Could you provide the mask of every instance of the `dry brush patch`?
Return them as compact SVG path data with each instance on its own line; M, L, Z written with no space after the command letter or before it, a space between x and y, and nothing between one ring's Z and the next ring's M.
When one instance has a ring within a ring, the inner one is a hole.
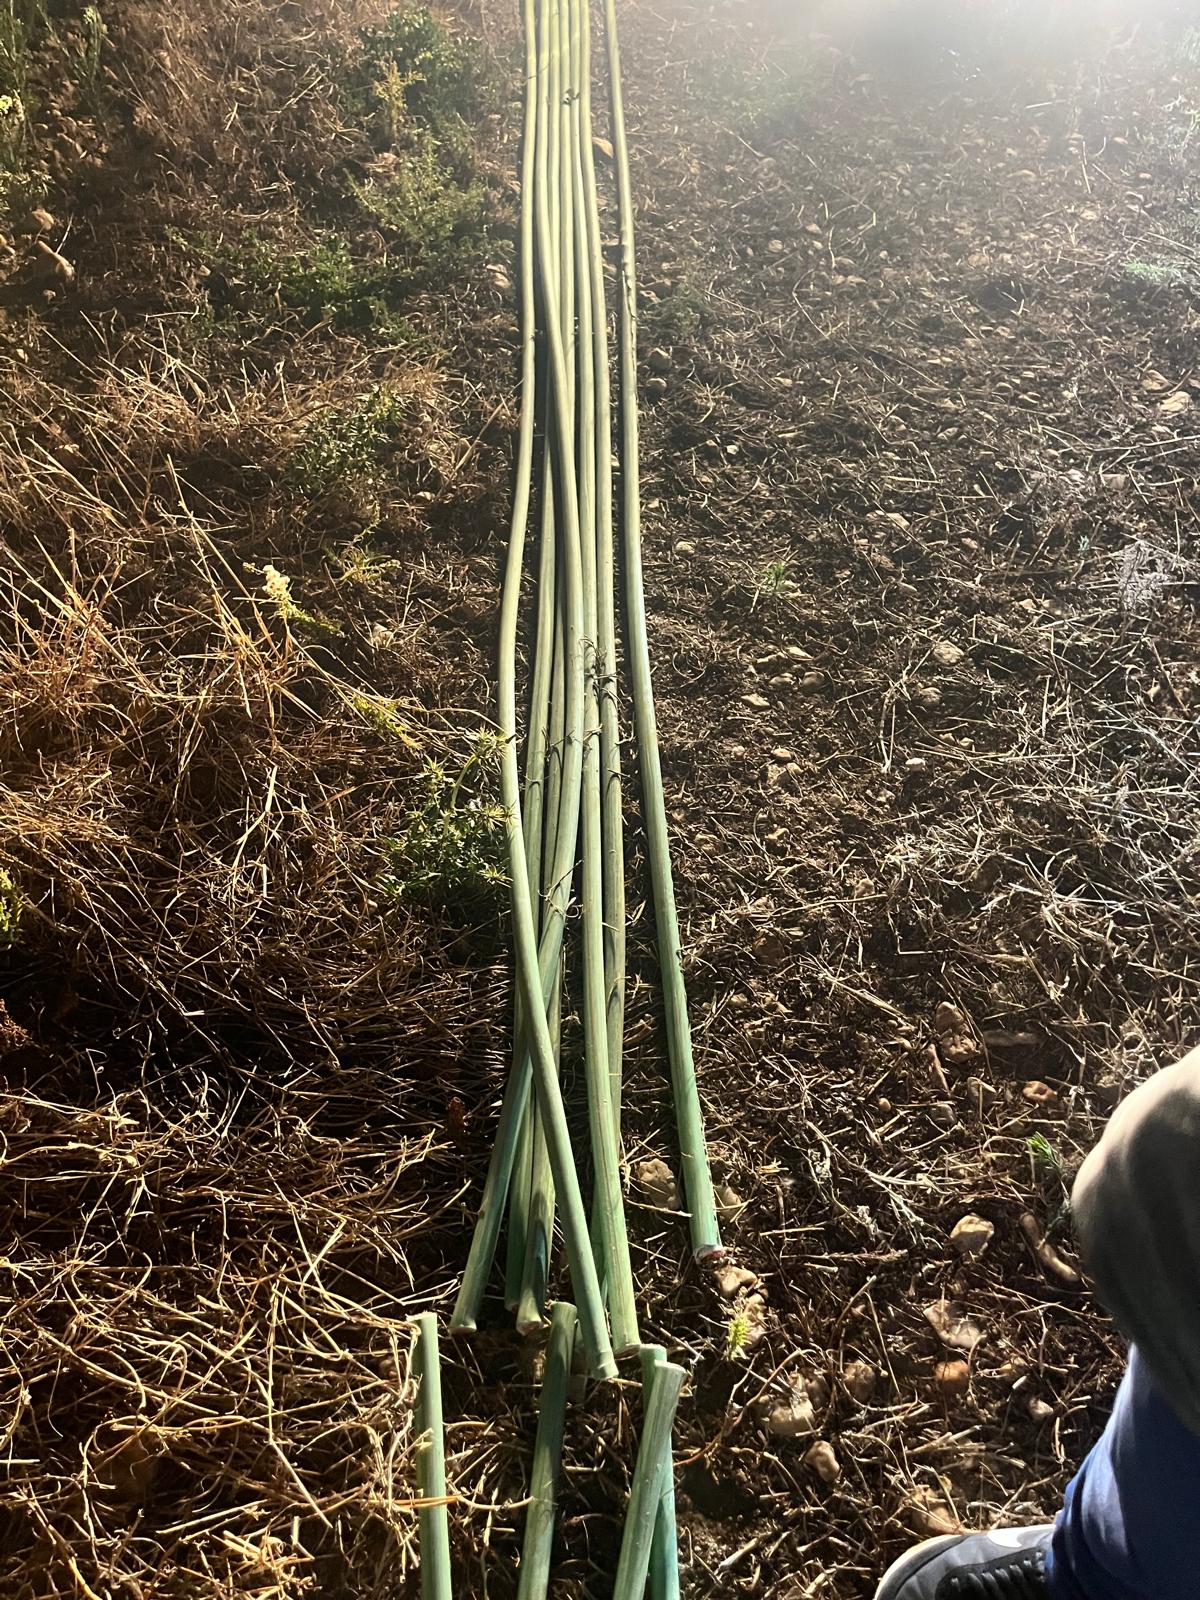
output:
M330 330L324 319L216 326L201 278L180 278L165 222L197 227L213 214L214 161L301 251L312 230L296 226L294 194L315 194L358 133L340 137L332 82L309 71L384 9L219 7L108 11L134 131L93 152L52 197L57 222L69 218L77 278L46 289L19 267L8 280L0 349L9 408L0 431L0 524L5 567L0 615L0 964L4 1101L0 1191L8 1232L3 1388L8 1467L0 1542L4 1591L32 1600L72 1591L101 1599L388 1594L412 1580L413 1536L408 1317L451 1293L472 1150L468 1114L498 1075L508 1004L492 864L497 850L481 635L494 579L486 516L503 410L455 357ZM512 1456L464 1424L451 1429L451 1469L464 1553L521 1491ZM483 295L481 362L497 348L494 289ZM463 538L459 506L478 512Z

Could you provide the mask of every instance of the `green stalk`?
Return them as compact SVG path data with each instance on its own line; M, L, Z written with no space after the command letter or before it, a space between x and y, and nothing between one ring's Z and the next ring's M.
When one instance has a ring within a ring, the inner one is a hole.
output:
M654 1533L660 1510L665 1473L672 1471L671 1435L674 1417L685 1376L682 1368L665 1360L652 1365L641 1441L635 1466L612 1600L643 1600L649 1570Z
M636 264L631 183L614 0L605 0L614 150L618 193L620 250L620 360L625 582L631 681L637 749L641 771L648 854L663 986L667 1035L685 1197L688 1205L692 1248L697 1261L723 1253L705 1141L688 1014L647 637L641 540L639 439L637 384Z
M552 1251L555 1213L555 1189L544 1132L540 1118L535 1116L529 1208L520 1296L516 1311L516 1323L519 1333L533 1333L541 1326L547 1299L547 1288ZM561 961L551 1002L550 1019L551 1034L557 1060L561 1044L561 999L563 975Z
M576 1326L576 1309L567 1302L556 1302L551 1313L551 1329L540 1396L537 1428L531 1476L530 1499L521 1554L517 1600L542 1600L547 1595L557 1506L557 1483L560 1470L567 1398Z
M521 420L509 556L502 607L500 680L501 726L505 730L505 651L510 651L511 691L515 698L515 635L532 474L536 375L535 194L545 198L551 148L561 134L561 117L551 114L549 80L562 81L556 50L559 30L557 0L545 0L541 31L535 34L530 12L534 0L526 0L526 57L536 62L527 77L532 108L527 100L521 186L529 202L522 207L521 329L522 339ZM474 1329L496 1250L533 1071L531 1023L516 1041L515 1066L505 1090L489 1168L467 1262L449 1327L456 1332ZM542 1019L550 1005L559 966L577 844L582 758L581 741L568 742L565 732L560 741L557 804L551 800L548 780L547 813L558 820L547 832L553 841L546 871L546 898L541 907L541 936L538 948ZM547 272L557 258L553 249L541 251L543 298L551 305L553 285L547 282ZM508 745L501 768L502 797L516 823L523 819L508 802ZM576 1291L586 1344L590 1310L582 1291ZM547 432L547 461L559 421L553 402ZM513 769L515 765L515 713L511 719ZM516 880L514 876L514 945L516 949ZM522 1002L518 952L518 1004ZM554 1097L561 1106L556 1075Z
M596 428L594 316L582 144L583 5L571 6L570 64L571 156L575 194L574 259L580 290L578 297L579 334L578 433L583 639L587 672L585 680L583 774L583 1012L587 1098L600 1227L599 1233L615 1351L620 1356L640 1345L621 1184L619 1151L609 1064L605 976L602 819L598 697L595 664L597 625L596 517Z
M542 480L541 554L538 578L538 668L545 671L544 689L548 723L542 763L547 766L543 816L537 837L541 853L537 867L543 930L545 926L545 896L562 890L559 874L567 863L557 865L557 841L561 828L572 823L561 815L565 717L562 621L557 602L557 531L551 409L547 395ZM529 1206L536 1220L531 1234L527 1225L522 1243L521 1286L516 1309L518 1331L531 1332L542 1325L553 1230L554 1191L545 1139L535 1102L531 1112L534 1129ZM551 50L550 65L547 171L551 194L560 195L564 163L561 120L562 76L560 51ZM566 316L569 303L564 277L561 241L557 232L542 273L544 295L558 298ZM547 1014L558 1064L560 1060L563 961L559 954ZM544 29L553 26L545 16L539 25Z
M499 680L504 749L505 803L511 814L510 836L514 940L532 1046L537 1099L558 1199L583 1342L593 1374L600 1377L615 1376L615 1363L589 1243L587 1224L545 1011L544 977L539 968L531 895L524 871L525 858L516 757L515 670L516 617L519 600L525 523L523 515L512 548L503 604ZM555 400L554 419L563 479L564 565L565 592L573 599L565 619L566 719L562 814L573 819L570 827L560 826L555 855L574 860L582 771L581 727L582 663L579 641L578 519L561 330L553 296L545 296L546 327ZM547 185L546 142L537 143L535 230L542 260L549 256L553 212ZM548 117L547 90L551 46L547 27L538 42L539 117ZM558 900L559 883L552 884L546 910L561 942L570 871ZM556 17L559 0L546 0L548 16ZM526 0L526 27L532 27L531 0Z
M521 1287L516 1320L518 1332L531 1333L541 1326L552 1251L555 1204L553 1178L535 1104L535 1136L531 1177L529 1222L526 1232ZM565 726L565 671L562 614L556 609L553 617L552 686L550 710L546 796L548 827L545 842L544 874L550 878L561 820L559 811L562 785ZM556 1063L560 1063L562 993L565 962L560 954L546 1013L556 1054ZM553 521L549 533L553 538Z
M617 661L612 449L612 415L608 313L593 139L591 83L591 22L589 0L583 0L583 52L580 112L593 326L595 405L597 621L595 666L600 711L605 977L609 1067L618 1144L620 1131L626 968L626 899L621 760L616 671Z
M515 1311L520 1300L531 1197L533 1154L535 1135L536 1109L532 1096L527 1096L518 1136L509 1191L508 1226L505 1272L505 1305L511 1311ZM517 1005L514 1026L514 1039L523 1026Z
M519 468L501 607L499 666L499 721L504 740L501 774L502 800L509 817L508 838L514 951L518 981L532 1055L532 1070L562 1217L569 1264L578 1307L581 1334L592 1372L601 1377L614 1377L616 1371L587 1230L587 1224L546 1016L546 987L527 872L517 747L516 694L516 641L529 502L533 438L532 388L523 385ZM520 1086L520 1070L510 1080L514 1105L510 1119L507 1171L489 1170L489 1184L500 1193L484 1194L495 1210L490 1250L478 1225L467 1268L474 1271L470 1294L481 1297L492 1257L528 1084ZM577 619L567 618L568 738L564 791L574 790L574 813L577 818L583 765L579 737L582 688ZM546 140L535 139L535 229L541 259L547 260L553 208L547 193ZM571 439L563 414L563 350L556 303L547 296L546 307L552 371L556 381L555 426L558 440ZM537 121L549 118L548 89L551 29L545 28L537 41ZM571 532L579 543L573 465L569 450L560 452L568 482L563 498L568 528L568 571ZM565 908L547 902L551 926L557 923L559 940ZM526 44L533 29L533 0L525 0ZM457 1326L468 1326L470 1299L455 1312ZM549 17L557 18L557 0L546 0ZM566 845L561 829L558 842L560 860ZM458 1299L463 1303L468 1287L466 1276ZM533 340L532 318L522 331Z
M531 890L541 910L545 878L551 874L557 828L558 786L547 786L547 773L551 688L555 680L556 594L557 559L553 477L547 441L543 465L534 654L525 765L525 800L527 867ZM522 1281L525 1275L528 1213L534 1203L531 1191L537 1110L528 1094L510 1193L505 1295L507 1308L515 1311L522 1302ZM513 1072L528 1071L520 1060L525 1048L525 1023L517 1004L514 1014ZM551 119L550 181L556 184L559 158L558 117ZM551 278L558 277L558 256L549 268ZM543 1161L540 1177L544 1183L548 1169ZM532 234L532 208L527 223ZM555 85L552 73L551 94L553 100ZM539 933L545 917L539 914ZM548 442L548 426L542 431ZM540 1151L545 1156L544 1137Z
M440 1365L436 1315L426 1312L417 1318L418 1335L414 1365L420 1384L416 1412L420 1435L415 1452L418 1492L421 1499L441 1502L419 1507L420 1580L422 1600L451 1600L452 1586L451 1582Z
M521 171L522 202L519 238L521 371L520 376L520 418L507 580L520 587L520 564L512 578L514 546L519 543L523 555L532 485L537 367L536 280L532 192L537 174L537 144L546 138L548 119L539 115L539 59L532 14L533 0L525 0L525 98ZM530 1111L530 1075L521 989L517 983L514 1005L514 1054L468 1259L450 1322L452 1333L474 1329L495 1254L512 1176ZM524 1212L513 1212L514 1232L524 1220ZM541 830L541 815L533 808L538 821L530 826ZM512 1287L506 1270L506 1301ZM509 1249L509 1266L513 1265L513 1249Z
M663 1476L651 1547L649 1570L649 1584L652 1600L679 1600L680 1588L676 1523L674 1478L672 1463L668 1460ZM666 1362L666 1352L661 1346L643 1345L639 1353L643 1378L643 1391L648 1403L654 1368Z

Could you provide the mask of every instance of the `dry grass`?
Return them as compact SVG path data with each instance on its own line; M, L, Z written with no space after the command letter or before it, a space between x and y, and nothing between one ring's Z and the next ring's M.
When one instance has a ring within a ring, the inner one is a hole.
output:
M154 1091L130 1091L86 1105L10 1091L0 1101L5 1143L3 1187L20 1240L3 1265L3 1435L6 1455L0 1583L15 1600L49 1600L55 1596L291 1597L311 1593L391 1594L412 1558L408 1282L404 1243L427 1219L410 1177L430 1153L421 1139L323 1134L295 1111L244 1119L236 1095L198 1078L190 1105L164 1106Z
M146 1058L184 1029L203 1050L228 1061L254 1042L280 1070L387 1057L392 995L408 986L415 960L401 919L388 915L380 888L387 842L403 831L423 753L442 753L445 737L428 731L409 694L381 695L377 683L404 681L420 627L399 625L375 648L346 618L307 611L297 570L312 566L319 535L285 501L280 467L302 434L284 395L252 387L205 402L187 394L179 367L174 385L145 371L104 369L90 396L19 387L23 411L0 445L0 502L10 533L0 690L5 704L2 757L10 783L0 818L0 858L27 900L23 947L49 949L72 964L79 985L119 995L124 1035ZM357 598L325 580L322 596L352 614Z
M268 384L203 395L182 364L77 369L69 389L11 372L19 412L0 433L0 504L7 565L0 639L0 864L18 927L3 955L6 1012L0 1198L18 1239L5 1263L0 1394L7 1458L0 1583L14 1597L289 1596L393 1593L412 1556L407 1315L449 1289L441 1263L460 1221L461 1161L445 1129L454 1090L471 1099L504 1018L494 965L499 932L390 893L397 840L424 793L429 760L460 761L478 714L453 706L454 676L428 649L428 607L414 602L411 570L364 593L322 549L322 529L345 497L308 504L287 477L311 404ZM406 383L417 424L439 404L427 374ZM441 449L432 413L428 453Z
M431 765L458 771L488 718L478 621L489 613L492 557L451 523L450 503L481 504L493 476L495 400L463 382L428 340L419 353L256 302L222 321L194 240L228 214L300 256L337 209L363 130L347 125L337 70L387 6L206 2L187 6L106 5L101 111L84 118L73 90L41 96L36 161L69 121L80 151L45 174L59 247L77 267L74 283L37 278L26 232L0 267L10 314L0 328L0 550L0 1137L0 1207L12 1240L0 1269L1 1590L16 1600L217 1600L394 1595L413 1581L409 1317L448 1295L463 1222L468 1114L499 1070L507 1008L494 901L408 894L398 846L429 794ZM464 1543L485 1537L520 1481L469 1424L450 1427L452 1485L474 1499L458 1514ZM385 422L360 424L374 395Z
M742 7L625 7L649 322L673 349L668 393L646 408L648 574L692 998L717 1176L738 1192L728 1240L770 1291L766 1339L747 1362L728 1358L734 1308L688 1267L680 1220L630 1196L644 1322L693 1372L678 1432L683 1550L695 1591L862 1597L933 1498L968 1524L1044 1513L1099 1422L1120 1351L1084 1292L1049 1282L1019 1233L1024 1210L1061 1225L1062 1182L1120 1089L1188 1034L1193 981L1195 601L1185 539L1194 473L1166 450L1141 372L1172 366L1170 317L1105 294L1125 250L1103 209L1067 243L1010 210L1037 173L1045 219L1092 204L1074 147L980 109L976 159L963 160L959 102L915 100L829 67L810 118ZM375 225L345 213L346 175L373 155L335 95L338 57L384 8L210 0L167 7L113 3L104 89L123 115L71 115L83 155L52 161L54 241L78 267L72 287L4 267L0 423L0 994L0 1204L9 1227L0 1333L0 1588L21 1600L361 1599L413 1589L407 1318L452 1294L505 1063L508 1003L493 912L395 895L393 846L427 796L430 760L456 770L487 715L495 579L508 469L512 272L496 226L494 271L451 275L411 308L421 341L337 327L238 277L236 249L256 237L294 260L341 228L356 261L389 259ZM456 1565L469 1593L509 1592L536 1366L505 1330L447 1354ZM565 1596L606 1593L634 1435L624 1396L602 1392L572 1413L559 1585ZM651 980L630 995L627 1157L673 1156ZM844 1472L829 1488L762 1421L803 1380ZM964 1391L943 1393L926 1306L958 1299L985 1330ZM997 1225L986 1257L960 1263L945 1236L967 1208ZM960 1005L978 1052L950 1061L932 1024L939 1000ZM1012 235L1029 257L994 283L970 251ZM513 8L488 3L485 33L497 57L511 50ZM1064 398L1058 344L1068 326L1083 388ZM928 312L935 290L973 330L970 347ZM1078 402L1072 455L1041 426ZM852 1360L878 1371L865 1403L843 1381ZM651 940L639 908L630 946L652 981ZM391 396L378 434L354 421L373 394ZM1123 189L1151 156L1114 144ZM1112 372L1132 442L1112 444ZM762 574L786 556L789 582L762 594ZM928 189L896 197L901 158ZM1035 1105L1021 1091L1036 1073L1057 1095ZM938 639L963 649L948 666L929 658ZM1033 288L1018 321L1005 290Z

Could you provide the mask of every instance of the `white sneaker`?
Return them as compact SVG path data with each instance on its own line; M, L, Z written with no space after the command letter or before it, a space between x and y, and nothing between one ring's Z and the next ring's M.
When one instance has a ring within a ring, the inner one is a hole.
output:
M945 1536L928 1540L905 1553L888 1569L877 1591L876 1600L1046 1600L1048 1593L1044 1572L1045 1555L1053 1533L1053 1524L1034 1527L997 1529L989 1533Z

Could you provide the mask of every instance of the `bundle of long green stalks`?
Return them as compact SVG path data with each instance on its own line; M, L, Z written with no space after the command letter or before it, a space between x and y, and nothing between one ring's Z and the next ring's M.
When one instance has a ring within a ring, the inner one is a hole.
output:
M512 1068L473 1241L450 1327L474 1329L507 1216L505 1298L522 1332L543 1326L556 1217L563 1236L575 1304L554 1307L520 1587L522 1600L545 1594L553 1535L555 1484L576 1328L590 1374L611 1380L621 1356L640 1353L646 1413L614 1593L619 1600L643 1595L648 1577L655 1597L677 1595L670 1435L684 1374L656 1347L641 1347L623 1199L620 1134L626 959L625 864L617 659L616 527L613 456L616 443L622 493L621 550L629 675L685 1200L696 1259L719 1255L721 1248L692 1055L650 674L641 562L633 209L613 0L605 8L620 241L617 315L620 424L614 431L610 341L592 128L592 24L588 0L525 0L526 80L521 223L521 420L509 551L501 610L499 682L503 798L509 819L513 940L517 987ZM582 929L579 981L593 1192L590 1218L568 1128L559 1072L567 912L577 891ZM517 720L517 640L529 639L528 715L522 743ZM529 537L536 488L538 537Z

